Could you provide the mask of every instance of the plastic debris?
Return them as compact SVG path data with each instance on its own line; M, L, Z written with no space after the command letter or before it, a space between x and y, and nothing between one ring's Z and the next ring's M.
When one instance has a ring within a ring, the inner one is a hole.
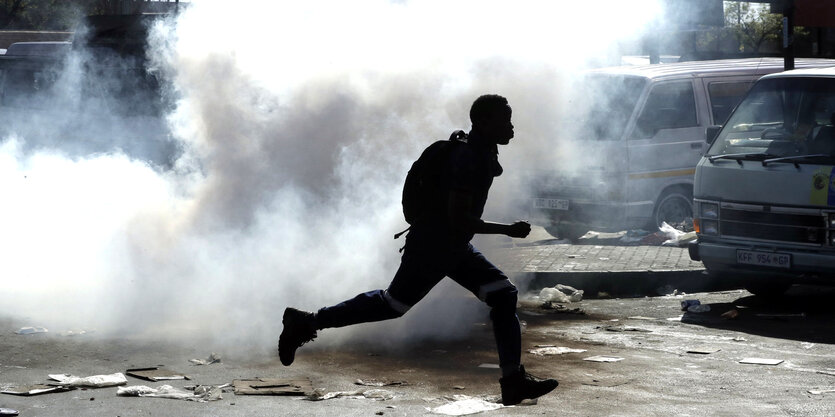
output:
M358 379L354 382L356 385L371 386L377 387L390 386L397 386L408 385L406 381L394 381L384 380L368 379L364 380L362 379Z
M123 385L127 384L126 376L122 373L113 373L115 374L103 375L97 375L86 377L79 377L67 374L52 374L48 375L50 379L57 381L62 385L72 387L89 387L96 388Z
M190 359L189 362L196 366L203 365L208 365L216 363L221 363L221 356L218 354L213 352L208 358L204 360L198 359Z
M347 391L326 392L321 389L315 389L312 394L307 397L308 400L317 401L327 400L337 398L362 399L371 399L379 401L384 401L393 399L396 395L393 391L378 389Z
M436 414L454 416L460 416L473 414L500 409L503 405L478 398L462 395L452 395L453 402L436 407L430 410L431 413Z
M544 303L551 302L564 303L577 302L582 300L584 291L565 285L559 284L554 287L547 287L542 289L539 294L540 300Z
M191 392L180 390L166 384L156 388L141 385L137 386L119 387L117 390L117 396L153 397L158 398L174 399L199 402L203 402L214 401L222 399L222 388L229 384L218 386L198 386Z
M827 393L835 393L835 388L831 388L833 389L812 390L808 390L809 393L813 395L821 395Z
M622 360L625 359L621 357L605 356L591 356L593 357L588 357L583 359L584 361L601 362L617 362Z
M746 358L739 361L739 363L746 364L769 365L777 365L783 362L783 360L776 359L758 358Z
M23 335L30 334L47 333L49 329L42 327L26 326L28 327L23 327L16 331L15 332L16 334Z
M584 349L575 349L566 347L550 346L545 346L534 349L528 350L529 353L539 356L556 355L560 355L568 353L580 353L588 351Z
M7 408L0 408L0 416L18 416L19 414L20 413L16 410Z

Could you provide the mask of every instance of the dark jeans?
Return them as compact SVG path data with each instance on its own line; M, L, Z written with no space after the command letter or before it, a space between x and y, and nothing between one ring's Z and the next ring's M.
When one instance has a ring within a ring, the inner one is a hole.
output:
M490 317L492 321L499 357L500 366L504 370L518 369L521 358L521 331L516 313L517 289L500 270L487 260L478 250L468 243L456 246L432 244L430 239L421 239L417 236L408 236L401 264L387 290L370 291L333 306L320 309L316 316L317 327L321 329L390 319L400 317L416 304L446 275L470 291L491 307Z

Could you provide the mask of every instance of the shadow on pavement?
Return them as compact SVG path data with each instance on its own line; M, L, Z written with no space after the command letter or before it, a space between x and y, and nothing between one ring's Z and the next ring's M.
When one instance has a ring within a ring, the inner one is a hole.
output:
M697 313L685 312L681 322L712 328L730 330L761 336L817 343L835 344L835 308L833 302L835 288L799 287L793 288L781 297L746 296L729 303L719 303L709 304L710 312Z

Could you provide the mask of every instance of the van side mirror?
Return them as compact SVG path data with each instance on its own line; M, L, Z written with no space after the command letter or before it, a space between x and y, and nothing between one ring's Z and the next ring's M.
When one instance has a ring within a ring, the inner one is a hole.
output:
M715 126L709 126L706 128L705 135L705 139L707 143L708 144L712 144L715 140L718 134L722 127L723 126L717 125L713 125Z

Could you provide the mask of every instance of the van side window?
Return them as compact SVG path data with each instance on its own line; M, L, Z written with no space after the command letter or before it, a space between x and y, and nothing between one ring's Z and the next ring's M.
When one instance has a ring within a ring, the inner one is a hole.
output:
M713 82L708 85L708 91L710 99L714 125L723 125L726 121L732 111L752 85L753 81L746 81L744 82Z
M693 127L698 125L696 112L695 99L692 82L688 81L685 82L675 82L659 84L653 87L641 113L636 123L633 138L640 139L653 137L659 130L689 127Z

